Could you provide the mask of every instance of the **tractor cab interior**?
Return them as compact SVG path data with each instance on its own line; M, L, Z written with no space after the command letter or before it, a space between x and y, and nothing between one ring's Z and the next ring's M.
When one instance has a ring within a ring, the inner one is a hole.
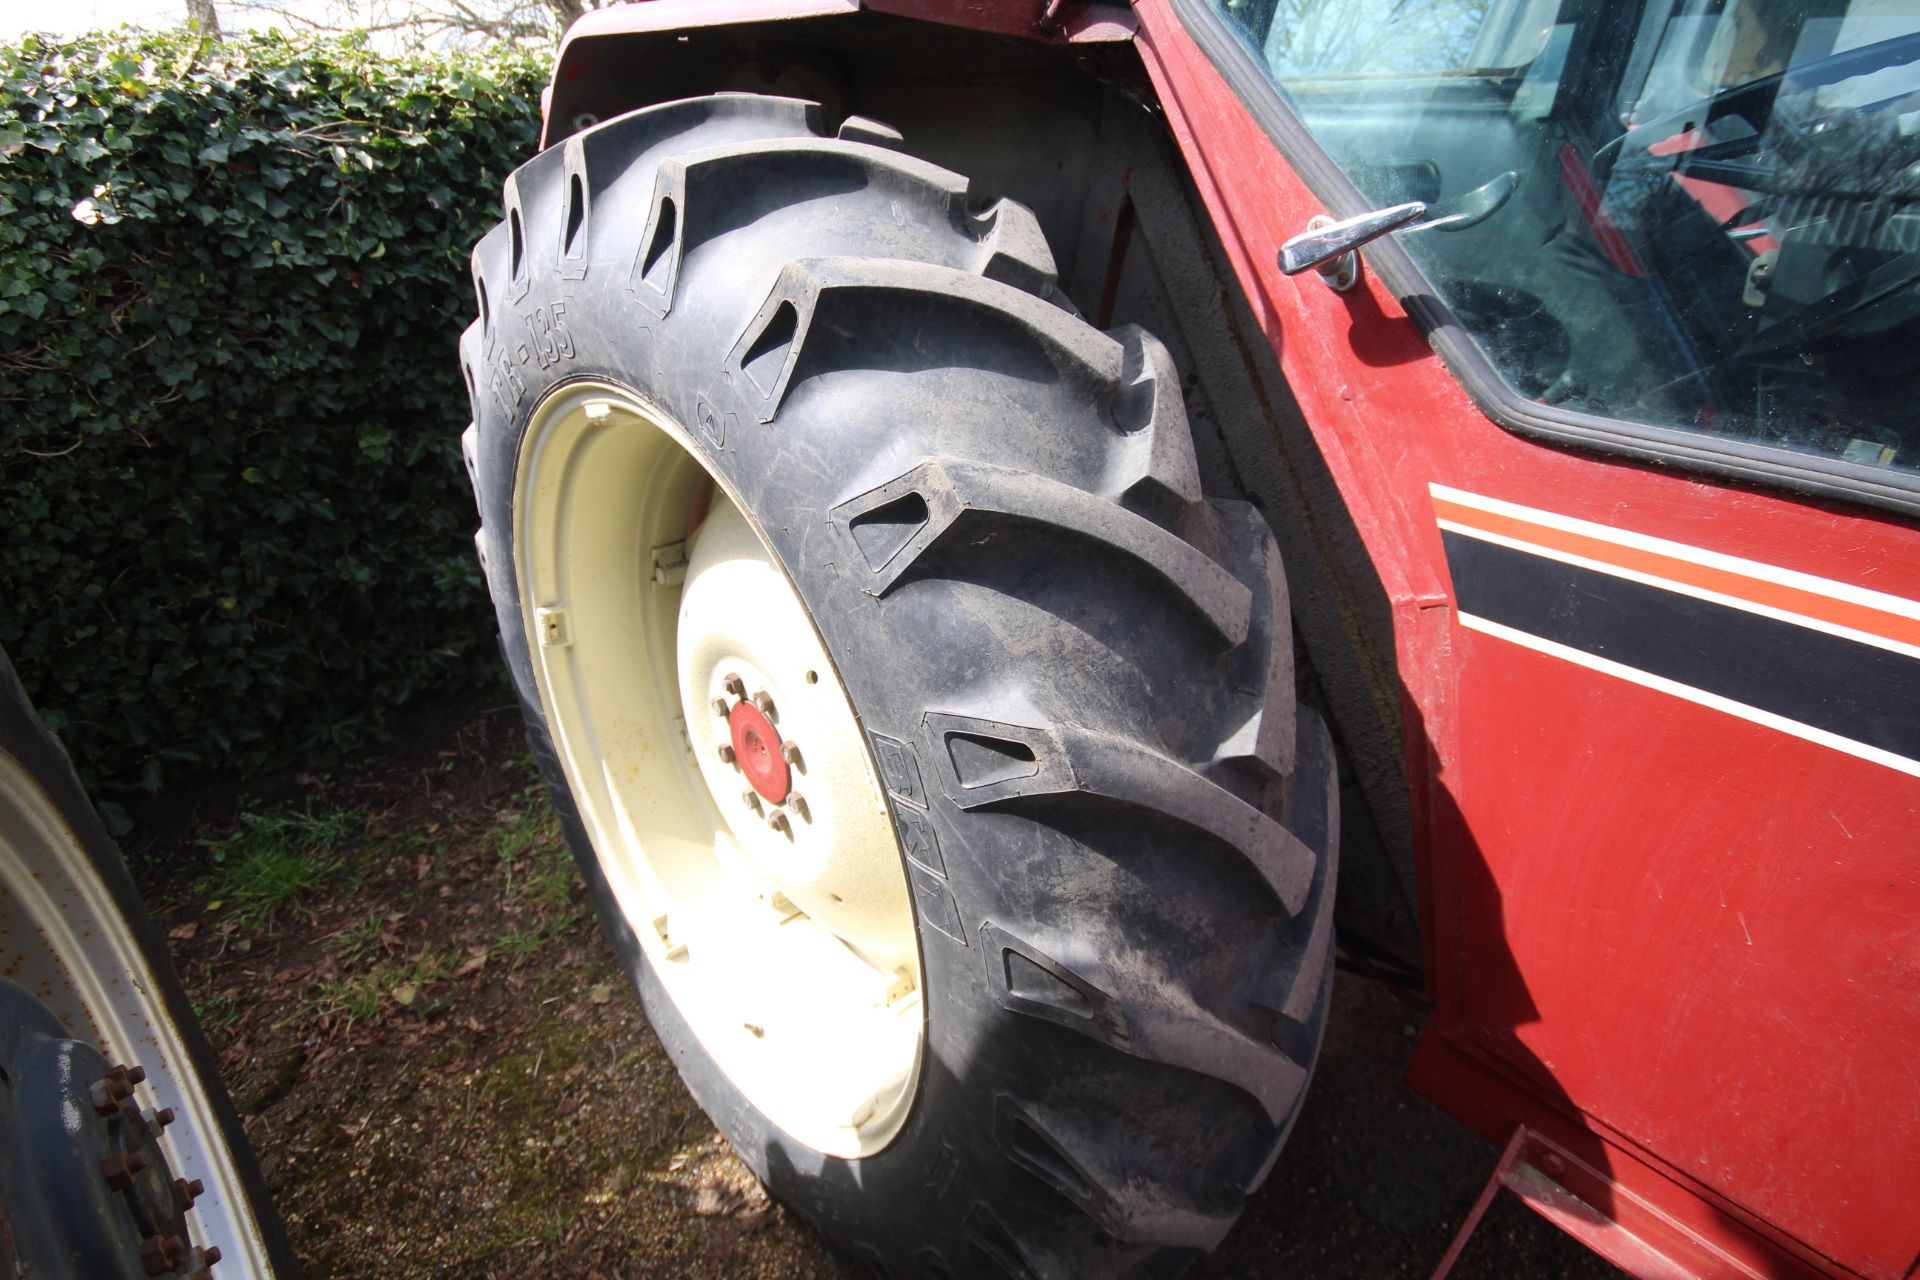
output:
M1423 199L1431 213L1401 240L1452 312L1521 397L1659 428L1715 434L1896 470L1920 470L1920 425L1910 407L1920 348L1920 0L1314 0L1215 0L1316 138L1374 206Z

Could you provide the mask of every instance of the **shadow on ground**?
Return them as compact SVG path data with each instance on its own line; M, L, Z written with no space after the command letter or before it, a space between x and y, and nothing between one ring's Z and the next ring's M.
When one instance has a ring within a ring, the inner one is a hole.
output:
M803 1224L770 1201L686 1094L597 932L508 709L468 706L416 718L387 750L353 768L283 780L263 795L230 794L157 824L166 833L135 852L136 869L204 1020L309 1279L448 1277L792 1278L861 1276ZM1190 1274L1199 1277L1417 1277L1431 1273L1498 1153L1400 1085L1416 1016L1383 987L1341 974L1320 1073L1288 1151L1224 1247ZM1506 1197L1483 1223L1456 1276L1594 1279L1617 1274Z

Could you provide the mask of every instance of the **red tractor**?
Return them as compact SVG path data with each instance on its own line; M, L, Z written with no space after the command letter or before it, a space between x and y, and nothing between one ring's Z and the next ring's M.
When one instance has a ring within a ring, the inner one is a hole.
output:
M479 317L462 340L479 547L533 740L602 917L692 1092L773 1191L884 1275L1168 1275L1219 1241L1276 1159L1311 1077L1337 957L1430 996L1412 1083L1507 1150L1492 1179L1637 1275L1913 1277L1920 1248L1920 350L1920 11L1904 0L1144 0L1129 9L1037 0L659 0L592 13L568 33L545 102L544 149L506 182L504 220L472 256Z
M1339 962L1427 996L1412 1083L1504 1149L1461 1238L1503 1188L1639 1277L1920 1277L1920 283L1920 7L1907 0L1049 0L659 0L591 13L568 33L544 105L544 149L506 182L504 219L472 256L479 317L461 340L480 553L533 742L601 917L694 1096L773 1191L883 1276L1168 1276L1220 1241L1275 1161L1309 1084ZM0 663L0 1267L24 1275L292 1275L259 1175L162 947L68 765Z

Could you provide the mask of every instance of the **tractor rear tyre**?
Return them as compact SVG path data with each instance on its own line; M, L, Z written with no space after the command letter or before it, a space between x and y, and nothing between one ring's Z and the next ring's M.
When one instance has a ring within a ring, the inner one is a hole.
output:
M1162 343L1134 326L1100 333L1059 300L1045 237L1024 205L973 198L965 179L906 154L891 129L854 117L829 136L816 105L748 94L667 103L600 124L539 155L506 181L506 216L472 256L479 315L460 345L475 417L464 443L482 520L477 543L533 743L601 918L692 1093L774 1193L884 1275L1169 1275L1220 1240L1269 1169L1304 1094L1330 994L1336 786L1326 728L1295 702L1285 584L1273 536L1251 505L1202 494L1178 376Z

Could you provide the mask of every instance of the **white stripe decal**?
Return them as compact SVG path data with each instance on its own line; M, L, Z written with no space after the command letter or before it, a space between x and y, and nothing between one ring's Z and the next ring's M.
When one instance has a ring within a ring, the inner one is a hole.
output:
M1918 778L1920 762L1690 686L1458 610L1456 615L1463 626L1565 661L1758 724Z
M1429 482L1431 495L1463 506L1681 560L1793 588L1920 621L1920 602L1767 564L1599 524L1472 493Z
M1920 648L1874 633L1861 631L1745 599L1674 581L1610 563L1538 545L1440 517L1436 523L1442 529L1565 564L1588 569L1799 626L1920 659Z

